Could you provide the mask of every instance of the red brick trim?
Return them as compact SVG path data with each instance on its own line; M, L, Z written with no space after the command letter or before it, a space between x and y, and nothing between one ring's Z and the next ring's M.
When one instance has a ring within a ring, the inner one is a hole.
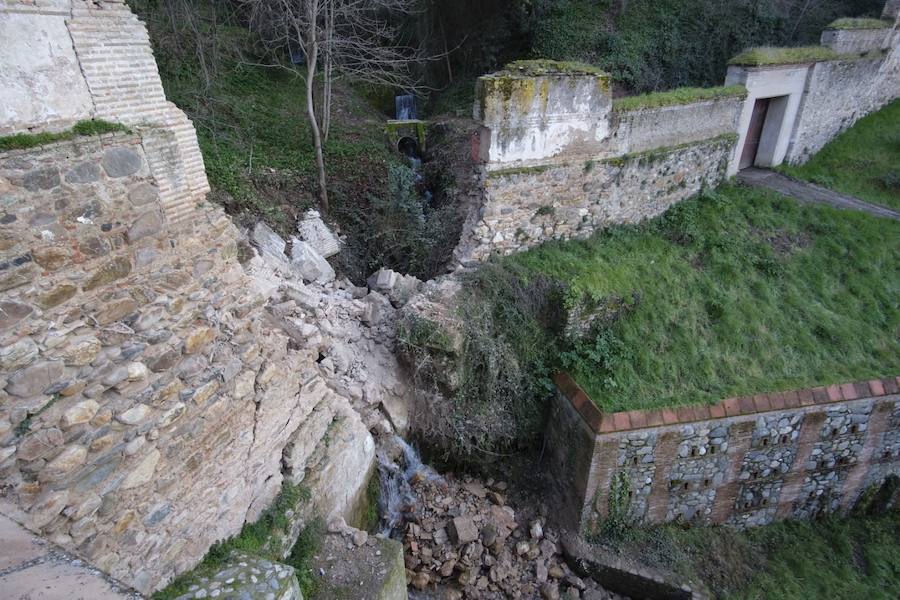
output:
M900 376L898 376L803 389L777 392L725 399L713 405L682 406L652 410L636 410L613 413L604 413L568 373L560 372L553 377L560 392L567 397L573 407L595 433L608 433L668 425L701 421L803 407L900 394Z

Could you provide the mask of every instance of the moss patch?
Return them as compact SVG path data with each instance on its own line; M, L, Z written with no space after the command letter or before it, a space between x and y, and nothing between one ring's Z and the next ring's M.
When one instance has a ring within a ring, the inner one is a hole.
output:
M751 48L734 57L728 62L732 65L755 66L790 64L797 64L837 59L841 56L832 49L822 46L808 46L806 47L780 48L772 47L761 47Z
M492 179L525 174L538 174L547 171L553 167L549 165L539 165L535 166L510 168L492 171L487 174L488 179Z
M99 120L84 120L78 122L70 129L62 132L29 134L21 133L9 136L0 137L0 151L5 151L37 147L61 141L70 140L80 136L91 136L109 133L122 132L131 133L125 125Z
M321 522L315 521L307 526L295 545L290 558L285 561L280 555L280 538L286 535L291 525L287 512L297 510L298 505L309 499L309 493L304 488L285 482L279 495L272 504L255 523L245 524L238 535L213 545L205 557L194 569L179 576L165 588L152 595L153 600L170 600L187 592L191 584L200 578L212 576L228 562L233 551L241 551L251 555L278 562L286 562L297 569L297 575L302 587L305 581L303 568L310 562L310 557L318 549L317 540L321 539L322 529ZM311 575L307 574L306 579L311 581Z
M826 29L833 30L854 30L877 29L886 29L891 27L892 23L885 20L870 18L842 18L834 21L827 26Z
M630 111L676 105L684 105L709 100L714 100L724 98L745 98L747 94L746 88L742 85L734 85L705 88L685 87L663 92L652 93L615 99L613 103L613 109L617 111Z
M531 77L557 74L574 75L609 76L606 72L599 68L585 63L570 61L560 61L545 59L534 59L532 60L520 60L509 63L504 67L504 72Z

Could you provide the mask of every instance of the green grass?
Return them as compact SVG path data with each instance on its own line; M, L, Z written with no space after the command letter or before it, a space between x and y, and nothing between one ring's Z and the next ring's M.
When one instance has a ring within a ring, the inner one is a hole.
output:
M886 20L870 18L842 18L834 21L827 26L827 29L836 30L878 29L886 29L891 27L892 23Z
M119 132L131 132L128 128L123 125L100 120L85 120L77 122L71 129L62 132L29 134L21 133L9 136L0 137L0 151L32 148L57 142L71 140L81 136L88 136Z
M559 365L570 371L599 406L610 411L718 401L731 396L836 383L900 373L900 253L900 223L855 212L806 206L769 192L728 185L703 197L683 202L658 218L638 226L618 226L587 240L551 243L505 260L510 268L557 278L569 285L569 299L587 297L600 305L626 307L595 335L562 352Z
M617 543L619 550L655 567L671 571L688 580L702 580L713 592L715 597L736 600L804 600L813 598L889 600L895 598L900 581L900 514L894 513L879 517L830 518L813 522L784 522L742 531L721 527L682 529L674 525L632 530L624 542Z
M895 101L883 109L861 119L851 128L828 144L807 163L800 166L783 165L780 170L791 176L816 183L825 187L854 196L866 201L900 209L900 101Z
M668 91L618 98L613 101L613 109L619 111L628 111L667 106L688 104L708 100L735 97L744 98L747 94L746 88L742 85L735 85L706 88L694 88L690 87L680 88Z
M841 56L833 50L823 46L807 46L805 47L786 47L782 48L772 47L757 47L746 50L730 60L728 64L747 66L760 66L805 63L837 59Z
M294 546L290 557L285 561L279 554L276 536L285 534L291 526L287 511L296 511L298 504L308 499L308 492L302 488L285 482L278 497L256 522L245 525L238 535L213 545L202 561L191 571L181 574L165 588L153 594L153 600L170 600L186 593L191 585L201 578L212 576L228 562L232 552L237 551L268 560L290 564L297 569L297 575L305 594L313 590L315 583L311 570L312 557L318 549L324 529L320 520L316 519L306 526Z

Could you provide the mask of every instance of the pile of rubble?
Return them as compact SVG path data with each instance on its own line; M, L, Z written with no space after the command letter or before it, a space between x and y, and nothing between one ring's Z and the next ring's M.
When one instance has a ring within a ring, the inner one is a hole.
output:
M394 355L396 313L423 285L420 280L383 268L369 277L368 288L355 285L347 279L338 279L326 259L338 250L339 244L315 212L311 210L297 229L303 239L292 237L289 244L262 222L256 224L249 236L258 253L247 266L260 288L265 288L270 299L269 311L277 325L291 338L294 348L318 352L317 370L329 388L349 400L368 428L379 433L406 433L411 402L411 387Z
M522 598L602 600L622 598L603 589L594 581L578 577L563 560L558 534L548 526L544 517L527 517L506 503L506 483L489 479L484 483L468 478L464 480L422 478L412 483L420 501L403 532L407 578L412 588L410 597L437 598L445 600Z

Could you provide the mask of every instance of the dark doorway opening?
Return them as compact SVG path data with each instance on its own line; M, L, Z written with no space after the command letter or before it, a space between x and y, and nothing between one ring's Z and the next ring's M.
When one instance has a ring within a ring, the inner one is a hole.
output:
M744 169L755 164L770 103L770 98L762 98L755 101L739 165L739 169Z

